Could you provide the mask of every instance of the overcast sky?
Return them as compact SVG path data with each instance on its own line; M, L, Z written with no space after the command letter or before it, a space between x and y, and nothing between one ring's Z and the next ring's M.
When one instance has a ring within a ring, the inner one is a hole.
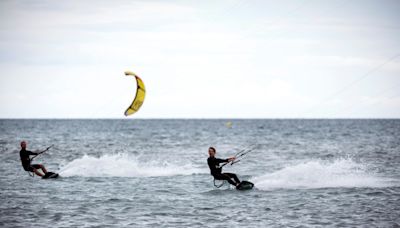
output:
M127 118L122 115L133 99L136 89L134 78L124 76L123 71L130 70L142 77L147 89L146 99L140 111L128 118L400 118L400 1L336 0L251 1L243 0L208 1L13 1L1 0L0 5L0 118Z

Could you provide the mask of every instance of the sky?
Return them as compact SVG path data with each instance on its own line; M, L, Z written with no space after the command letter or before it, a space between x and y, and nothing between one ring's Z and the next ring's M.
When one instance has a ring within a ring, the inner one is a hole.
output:
M400 117L400 0L374 0L296 0L268 1L262 0L172 1L21 1L1 0L0 8L0 118L396 118ZM133 77L124 76L125 70L131 70L142 78L146 86L146 98L141 110L129 117L122 114L132 101L136 91L136 83Z

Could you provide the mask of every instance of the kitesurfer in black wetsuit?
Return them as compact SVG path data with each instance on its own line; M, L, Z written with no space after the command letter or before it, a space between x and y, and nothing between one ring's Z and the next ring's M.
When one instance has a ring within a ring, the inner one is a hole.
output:
M38 155L46 151L47 151L47 149L43 151L39 152L34 152L26 150L27 143L24 141L22 141L20 145L21 145L20 156L20 160L21 158L22 165L25 171L32 172L39 176L44 176L47 172L46 168L41 164L31 164L31 160L29 156L32 155ZM44 174L43 174L40 172L39 171L40 168Z
M220 159L215 157L216 151L214 147L210 147L208 151L209 155L209 157L207 160L207 162L211 172L211 174L215 179L220 180L224 180L228 181L231 185L238 186L240 183L240 181L235 173L222 173L222 168L218 165L221 163L225 163L233 161L237 158L233 157L226 159Z

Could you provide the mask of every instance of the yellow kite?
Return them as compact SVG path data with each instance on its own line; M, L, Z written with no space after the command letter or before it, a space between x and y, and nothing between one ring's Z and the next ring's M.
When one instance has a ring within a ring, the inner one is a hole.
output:
M127 76L133 76L136 78L137 84L137 88L135 97L133 101L129 107L126 110L124 114L127 116L131 115L135 113L139 110L143 103L145 98L145 93L146 93L144 84L140 77L138 77L135 73L128 71L126 71L125 74Z

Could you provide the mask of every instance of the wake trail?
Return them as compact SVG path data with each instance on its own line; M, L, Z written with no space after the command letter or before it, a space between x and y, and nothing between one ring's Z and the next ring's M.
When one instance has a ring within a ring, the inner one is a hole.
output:
M261 190L282 189L304 189L327 188L343 188L366 187L379 188L395 186L399 186L399 180L380 176L377 172L372 171L368 169L368 165L355 162L347 157L346 159L337 159L332 161L314 160L298 164L285 167L275 172L252 178L252 180L257 188Z
M195 167L194 164L186 163L182 165L164 161L139 161L139 157L126 154L114 154L112 155L103 155L99 157L85 155L81 158L76 159L61 167L59 172L61 176L68 177L72 176L95 177L153 177L164 176L187 175L206 173L207 170Z

